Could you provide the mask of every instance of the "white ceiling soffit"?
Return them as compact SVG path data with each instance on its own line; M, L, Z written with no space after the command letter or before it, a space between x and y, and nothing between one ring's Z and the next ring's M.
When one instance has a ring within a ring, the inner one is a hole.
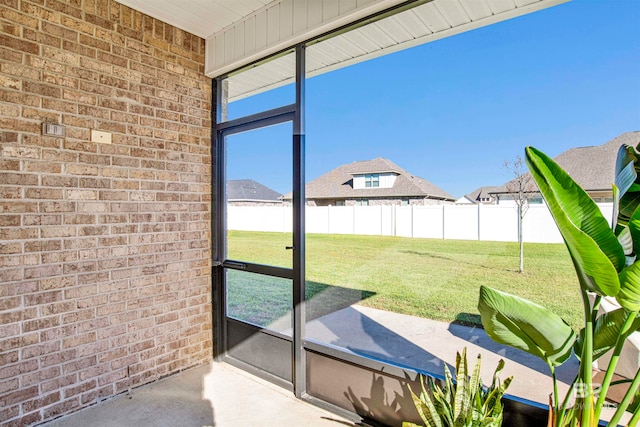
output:
M205 39L219 31L237 22L263 8L275 0L116 0L117 2Z
M191 33L206 39L205 75L216 77L230 72L299 43L401 4L405 0L117 0L118 2ZM308 59L307 70L310 75L315 75L396 51L550 7L570 0L434 0L383 20L308 48L315 53ZM284 57L246 73L245 77L234 76L234 84L230 88L230 97L236 99L290 82L293 70L292 64L283 64L292 59Z
M309 77L414 46L550 7L569 0L434 0L413 8L307 47L306 71ZM233 101L286 84L293 82L295 66L293 55L286 55L229 77L228 92L229 101ZM213 77L246 64L247 56L235 55L235 49L242 49L242 43L231 42L225 37L229 34L230 28L207 39L207 55L213 54L228 59L213 70L205 68L206 75ZM246 27L254 21L250 20L239 23L244 29L244 35L249 34ZM289 36L290 46L301 41ZM266 45L263 49L263 56L271 52ZM245 35L244 44L248 41Z

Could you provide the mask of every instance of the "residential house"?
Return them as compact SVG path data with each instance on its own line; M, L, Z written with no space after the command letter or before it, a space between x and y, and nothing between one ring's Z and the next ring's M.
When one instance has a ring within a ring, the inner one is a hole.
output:
M274 190L251 179L244 179L242 180L228 180L226 183L226 200L229 205L238 206L269 206L282 204L281 194Z
M603 145L572 148L555 157L554 161L560 165L597 203L607 203L613 201L612 185L615 179L615 165L619 147L624 144L636 147L640 142L640 131L632 131L621 134ZM514 179L490 192L496 199L496 204L513 202L514 184L516 180ZM528 171L523 178L527 181L526 187L534 203L542 203L542 199Z
M346 206L393 205L421 205L454 203L455 198L445 191L423 178L413 175L387 159L379 157L371 160L359 161L342 165L307 183L305 188L307 204L313 206ZM282 198L291 201L291 192Z
M478 188L472 192L463 196L457 200L456 200L455 204L495 204L496 197L491 193L499 188L498 186L485 186Z

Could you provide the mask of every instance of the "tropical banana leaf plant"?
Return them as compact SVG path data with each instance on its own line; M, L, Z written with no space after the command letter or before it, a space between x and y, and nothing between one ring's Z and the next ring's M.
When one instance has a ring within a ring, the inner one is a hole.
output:
M613 227L605 219L597 205L579 185L558 165L542 152L532 147L526 147L525 152L527 165L562 235L576 271L584 312L584 327L576 334L564 320L544 307L522 298L482 286L478 306L486 332L494 341L517 348L539 357L548 364L552 375L553 388L549 426L598 426L607 394L625 341L631 333L640 329L640 261L636 258L640 247L640 155L636 148L624 145L619 150L615 168ZM555 369L569 358L573 352L578 358L581 364L577 377L564 397L560 399ZM616 427L638 391L640 371L629 382L628 391L608 423ZM610 350L614 350L601 385L592 383L592 363ZM602 297L614 297L620 306L617 310L598 315ZM640 418L640 407L635 407L628 426L636 426Z
M502 425L503 414L502 397L511 382L513 377L509 377L501 382L498 376L504 366L504 361L500 360L493 374L492 384L485 389L480 377L481 359L479 354L470 376L465 347L460 355L459 351L456 356L456 375L455 380L446 364L444 368L445 377L443 388L430 377L428 379L430 394L425 385L425 377L420 375L421 390L418 396L410 389L415 406L425 427L498 427ZM419 427L419 425L409 422L404 422L402 427Z

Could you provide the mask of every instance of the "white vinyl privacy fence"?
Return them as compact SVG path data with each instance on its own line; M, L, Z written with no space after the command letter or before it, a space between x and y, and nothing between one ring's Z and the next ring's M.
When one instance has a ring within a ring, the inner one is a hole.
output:
M352 206L306 207L306 233L377 235L422 238L496 241L518 241L518 218L517 207L509 205L434 205L432 206ZM253 231L292 232L292 208L284 206L228 206L227 226L231 230ZM554 243L562 243L562 238L546 205L530 205L523 221L523 236L525 242ZM598 204L605 217L610 220L613 208L611 203Z

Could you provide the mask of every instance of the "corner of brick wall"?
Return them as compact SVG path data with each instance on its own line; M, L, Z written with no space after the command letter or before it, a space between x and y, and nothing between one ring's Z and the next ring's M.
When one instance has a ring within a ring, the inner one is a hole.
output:
M112 0L2 0L0 10L0 425L29 425L46 421L161 377L212 360L210 250L210 136L211 80L204 76L204 40L128 8ZM67 131L65 139L40 135L42 122L62 123ZM90 142L90 129L110 132L114 141L110 145Z

